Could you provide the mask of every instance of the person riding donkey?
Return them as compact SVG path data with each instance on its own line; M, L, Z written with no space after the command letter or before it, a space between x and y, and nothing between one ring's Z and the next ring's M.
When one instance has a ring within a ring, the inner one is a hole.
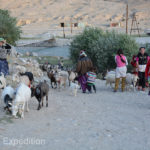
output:
M116 69L116 73L115 77L116 75L115 84L114 92L117 92L119 86L120 78L122 78L122 93L125 89L126 77L127 68L126 66L128 65L128 61L127 60L125 55L124 57L123 51L124 50L120 49L117 51L117 55L115 57L115 61L117 66Z

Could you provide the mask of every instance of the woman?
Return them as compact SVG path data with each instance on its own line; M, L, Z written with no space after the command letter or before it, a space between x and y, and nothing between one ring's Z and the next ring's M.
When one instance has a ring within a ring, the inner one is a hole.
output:
M120 80L121 77L122 79L122 93L125 89L126 76L127 68L126 66L128 65L128 64L127 60L123 53L122 49L120 49L117 51L117 55L115 57L115 61L117 66L116 69L116 74L115 87L114 92L117 92Z
M7 42L2 38L0 38L0 73L3 73L4 75L5 76L9 74L9 71L7 59L7 54L10 53L11 46L5 43Z
M87 89L86 83L87 81L86 74L89 70L92 66L93 68L93 64L91 60L91 59L88 58L84 50L80 51L80 54L79 59L77 65L76 71L78 74L78 80L81 86L83 93L86 93L86 87Z

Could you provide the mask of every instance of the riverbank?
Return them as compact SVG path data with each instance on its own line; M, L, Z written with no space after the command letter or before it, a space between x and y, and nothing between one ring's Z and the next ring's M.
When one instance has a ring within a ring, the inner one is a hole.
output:
M59 47L16 47L17 52L22 53L24 55L26 55L27 51L29 53L35 53L35 55L37 54L39 56L51 56L58 57L62 57L66 59L68 59L70 55L69 48L68 46L63 46Z

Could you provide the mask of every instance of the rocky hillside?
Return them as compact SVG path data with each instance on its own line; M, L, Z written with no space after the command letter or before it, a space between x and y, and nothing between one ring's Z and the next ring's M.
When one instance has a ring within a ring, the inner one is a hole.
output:
M124 30L125 18L125 12L126 4L125 4L127 0L71 0L16 0L10 0L8 1L4 0L0 0L1 2L0 9L7 9L11 11L12 16L18 17L18 25L22 26L24 34L31 34L31 30L33 34L41 34L48 31L51 31L51 29L56 29L60 28L60 22L70 23L71 17L74 22L80 22L81 26L88 25L97 26L105 29L109 29L110 22L122 22L122 30ZM144 30L148 28L150 23L150 10L149 12L150 0L129 0L129 23L130 25L132 13L137 12L139 24L141 29Z

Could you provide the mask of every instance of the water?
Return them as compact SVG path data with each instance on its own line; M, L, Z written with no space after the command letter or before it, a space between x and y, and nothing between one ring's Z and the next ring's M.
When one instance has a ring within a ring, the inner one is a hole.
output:
M57 56L67 58L69 58L69 46L65 46L61 47L49 47L51 48L45 47L16 47L17 52L24 54L24 53L29 52L34 52L38 54L40 56Z

